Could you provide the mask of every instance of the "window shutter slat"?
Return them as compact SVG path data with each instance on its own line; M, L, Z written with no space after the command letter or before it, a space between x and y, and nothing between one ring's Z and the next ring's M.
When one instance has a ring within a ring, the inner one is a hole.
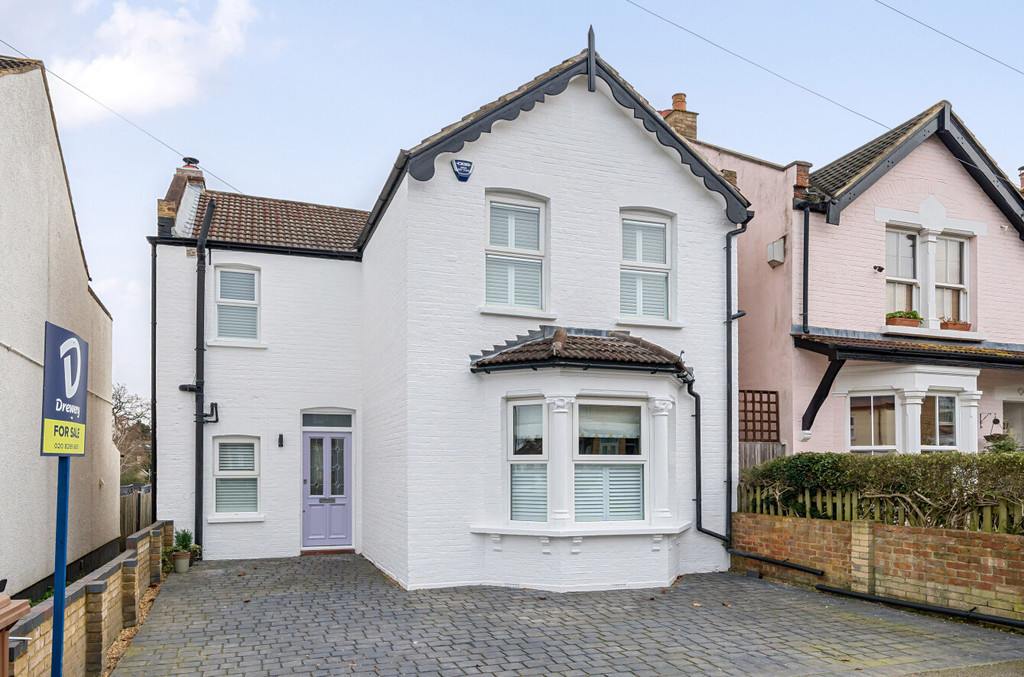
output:
M238 471L255 471L255 445L251 443L219 443L218 448L218 470L223 472Z
M663 264L667 263L666 252L666 229L664 224L630 221L623 221L623 260L627 261L656 264Z
M575 518L576 522L597 521L606 521L606 516L605 506L606 502L606 466L593 464L576 464L574 475L574 492Z
M512 301L509 292L509 279L510 260L498 257L486 256L486 302L490 305L511 305Z
M512 262L514 277L514 305L518 307L535 308L542 308L542 263L538 260L516 260Z
M496 247L509 247L511 243L511 237L510 239L512 214L506 206L495 203L491 204L490 221L489 244Z
M620 278L620 313L624 316L630 316L634 317L639 315L638 286L639 273L631 271L621 271Z
M624 221L622 227L622 237L623 261L638 262L638 230L637 226L634 222Z
M511 465L511 519L518 521L534 521L543 522L547 520L547 464L521 464L517 463Z
M246 512L256 512L258 508L258 481L256 477L248 477L244 478L216 478L216 512L221 513Z
M617 521L640 520L644 518L643 468L642 464L576 464L575 469L575 518L577 522L590 521Z
M230 300L255 301L255 274L251 273L232 271L220 271L220 298Z
M217 304L217 336L224 338L235 338L254 339L258 338L258 308L254 306L236 306L224 304Z
M644 317L667 318L667 309L668 295L666 274L643 274L640 279L641 287L641 304L640 315Z

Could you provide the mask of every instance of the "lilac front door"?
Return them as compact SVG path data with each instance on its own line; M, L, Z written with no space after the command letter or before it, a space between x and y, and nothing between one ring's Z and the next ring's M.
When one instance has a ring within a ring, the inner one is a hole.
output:
M303 434L303 547L352 546L352 507L351 433L308 433Z

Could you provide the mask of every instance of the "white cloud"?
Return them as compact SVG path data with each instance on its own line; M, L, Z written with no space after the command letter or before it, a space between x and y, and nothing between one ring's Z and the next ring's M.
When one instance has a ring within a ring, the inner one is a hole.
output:
M124 2L116 2L110 15L96 31L93 42L95 52L85 58L56 56L49 59L46 65L62 77L116 111L127 116L145 114L190 103L198 98L230 59L244 53L247 27L258 15L250 0L219 0L207 24L202 24L184 6L174 11L130 6ZM99 105L53 78L50 86L59 123L63 126L83 124L104 118L111 115Z

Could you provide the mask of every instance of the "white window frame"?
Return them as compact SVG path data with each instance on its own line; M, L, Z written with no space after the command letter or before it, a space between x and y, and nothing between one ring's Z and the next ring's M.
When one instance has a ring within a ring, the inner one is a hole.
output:
M239 516L260 515L262 503L262 492L260 470L260 460L261 438L257 436L230 435L213 437L214 452L213 457L213 514L219 516ZM217 479L246 478L256 478L257 495L256 511L222 513L216 511L216 503ZM254 444L254 471L221 471L219 466L220 446L225 443L250 443Z
M549 437L547 408L544 398L529 398L525 399L509 399L506 403L505 447L506 451L506 479L505 512L508 523L512 525L545 524L550 518L550 511L551 489L552 482L549 459ZM548 515L543 522L539 521L517 520L512 519L512 465L525 464L544 465L546 470L547 484L547 497ZM522 455L518 456L514 454L514 408L518 406L532 406L539 405L541 409L542 427L542 453L533 455Z
M960 244L962 248L960 265L961 269L961 275L963 282L959 284L938 281L937 256L933 265L935 272L935 281L936 303L935 316L941 319L945 310L940 310L938 297L940 289L959 291L960 295L960 317L951 319L962 322L970 322L969 303L969 290L968 286L969 276L968 262L969 258L969 239L948 235L941 235L936 238L936 252L940 242L945 241Z
M920 449L924 453L947 451L955 451L959 449L961 436L961 427L960 423L961 407L958 393L954 391L930 390L926 393L925 397L935 397L935 422L936 428L935 435L936 440L939 440L938 428L939 424L938 415L938 397L951 397L954 401L954 412L953 416L954 434L954 444L950 446L948 445L925 445L920 437L921 433L920 427L913 433L919 436ZM923 422L924 414L924 400L922 400L922 412L921 416Z
M649 414L646 400L639 400L603 398L577 398L573 406L572 437L572 455L568 480L570 487L570 499L573 523L579 526L610 526L650 523L651 510L650 478L651 460ZM643 509L643 517L639 520L624 520L576 522L575 489L575 464L609 465L613 464L642 465ZM624 406L640 408L640 455L595 455L579 453L579 435L580 421L579 408L581 406Z
M540 279L540 308L528 306L516 306L513 298L510 304L498 304L489 302L486 297L486 284L484 292L484 307L504 308L532 311L544 311L548 305L547 230L547 210L545 201L504 193L487 194L486 203L485 263L485 272L488 258L524 261L539 261L541 266ZM539 213L538 222L538 250L521 249L514 247L514 238L510 236L510 246L505 247L491 245L491 211L494 204L537 209ZM509 292L514 298L514 289L510 287Z
M214 302L215 308L213 334L218 343L236 343L249 344L258 343L262 340L261 277L261 270L257 267L235 264L229 265L219 265L214 267L215 277L215 289ZM256 338L222 337L219 333L219 317L221 306L255 307L257 311L256 318ZM221 272L230 272L254 274L254 300L221 299Z
M899 277L889 270L888 262L886 262L886 295L888 295L888 287L889 283L908 285L912 287L912 296L911 311L917 311L921 314L921 285L920 281L922 264L920 241L919 233L909 229L887 225L885 232L886 259L888 254L887 247L888 236L890 232L906 236L912 236L914 241L914 278ZM888 300L886 297L886 306Z
M672 320L674 315L673 310L673 285L672 266L674 250L672 234L672 219L666 216L644 211L621 211L619 221L620 271L620 280L619 315L625 318L633 319ZM664 316L643 315L642 298L639 285L637 302L638 314L629 316L623 311L621 297L622 271L653 275L664 275L666 280L666 307ZM662 227L665 235L665 264L658 264L625 260L622 245L625 222L631 222Z
M903 424L904 407L900 398L895 391L877 390L879 391L851 391L846 394L846 444L848 452L875 455L886 454L899 452L899 445ZM871 397L872 437L874 443L874 406L873 397L894 397L894 435L895 443L891 445L870 445L852 446L852 400L856 397Z

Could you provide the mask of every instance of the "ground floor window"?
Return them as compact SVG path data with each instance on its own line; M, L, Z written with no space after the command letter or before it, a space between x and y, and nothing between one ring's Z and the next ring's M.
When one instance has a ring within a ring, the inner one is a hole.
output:
M923 401L921 414L920 437L922 451L932 451L955 450L957 446L956 415L956 397L951 395L927 395Z
M623 405L579 404L578 409L578 452L576 457L573 477L575 517L576 522L642 520L644 516L644 455L641 443L642 410L640 406Z
M214 450L215 512L220 513L254 513L259 511L259 467L258 438L231 437L215 439Z
M849 447L851 451L863 453L889 453L896 450L896 408L895 395L859 395L849 397L849 410L850 430Z
M511 406L510 485L511 520L547 522L548 509L547 502L548 470L544 440L544 404L539 402L529 402Z

